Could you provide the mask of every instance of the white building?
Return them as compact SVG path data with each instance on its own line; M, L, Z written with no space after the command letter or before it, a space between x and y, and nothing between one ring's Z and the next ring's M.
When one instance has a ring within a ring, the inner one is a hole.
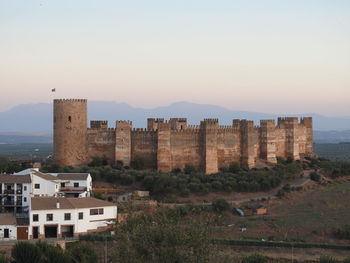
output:
M16 175L0 174L0 208L1 212L15 212L20 213L28 211L28 208L30 204L30 198L32 191L32 181L30 175Z
M16 175L30 175L32 182L32 190L31 192L33 196L59 196L63 195L67 197L90 197L92 190L92 176L88 173L44 173L40 172L37 168L30 168L14 174Z
M17 229L16 227L17 223L16 218L13 214L5 213L1 213L0 216L0 239L3 240L16 240L17 238Z
M0 240L9 240L13 239L22 240L41 238L51 238L70 237L90 232L103 230L114 224L117 218L117 206L112 203L89 197L92 189L92 179L90 174L86 173L61 173L49 174L40 172L38 169L30 168L12 175L5 174L0 176Z
M62 194L63 192L66 197L87 197L91 196L92 188L92 178L90 174L88 173L53 173L50 175L53 175L57 179L60 184L60 191Z
M84 198L45 197L33 197L31 200L31 209L29 215L30 226L29 231L29 239L44 238L70 237L90 232L99 231L106 229L115 223L117 216L117 206L112 203L90 197Z

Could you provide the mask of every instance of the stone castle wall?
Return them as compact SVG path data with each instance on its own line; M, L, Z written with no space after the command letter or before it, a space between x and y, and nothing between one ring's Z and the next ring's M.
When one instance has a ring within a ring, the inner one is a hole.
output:
M221 168L227 167L234 162L240 163L244 167L256 167L257 160L261 160L267 163L277 163L277 157L299 159L303 156L312 154L312 118L302 118L299 123L298 118L291 117L285 118L279 118L276 125L275 120L262 120L259 126L254 126L253 121L245 120L234 120L230 126L220 126L218 119L205 119L197 126L189 126L185 118L173 118L168 121L161 119L148 118L147 129L132 129L132 121L116 121L115 128L108 128L108 121L91 121L90 128L87 127L87 113L86 100L54 100L54 157L57 164L64 165L78 165L87 164L94 156L106 157L111 164L119 161L128 167L134 159L140 157L144 159L147 167L166 172L176 168L183 168L187 165L192 165L208 173L215 173Z

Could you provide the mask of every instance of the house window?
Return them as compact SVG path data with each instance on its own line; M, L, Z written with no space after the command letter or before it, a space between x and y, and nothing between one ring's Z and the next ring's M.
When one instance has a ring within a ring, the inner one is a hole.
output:
M39 215L37 214L33 214L33 222L38 222L39 220Z
M23 202L27 202L27 198L25 196L23 199Z
M61 183L61 187L64 188L65 187L65 183Z
M68 121L71 122L72 121L72 117L70 116L68 116Z
M83 218L83 212L79 212L78 216L79 220L82 220Z
M23 189L25 191L27 191L27 186L24 186Z
M79 187L79 183L74 183L74 187L77 187L75 188Z
M49 221L53 221L53 214L47 214L46 216L46 220Z
M35 184L34 188L36 189L40 189L40 184Z
M64 220L71 220L71 213L65 213L64 216Z
M90 215L102 215L104 213L104 209L102 208L98 208L100 209L90 209Z

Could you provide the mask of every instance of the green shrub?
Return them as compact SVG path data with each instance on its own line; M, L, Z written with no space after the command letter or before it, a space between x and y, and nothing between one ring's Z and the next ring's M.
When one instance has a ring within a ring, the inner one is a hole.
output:
M104 166L108 164L108 161L106 157L104 156L105 157L100 157L94 156L96 157L92 157L92 161L88 164L88 166L93 167L99 167Z
M184 173L187 174L191 174L196 172L198 170L192 165L190 165L186 164L184 169Z
M240 164L238 163L231 163L228 168L228 172L235 173L239 172L240 170Z
M268 262L268 261L267 257L264 256L260 254L254 253L252 255L244 257L242 260L242 263L264 263Z
M34 244L27 242L17 242L13 247L11 251L12 258L14 259L16 263L26 263L41 262L42 256L42 254L39 248Z
M314 172L310 173L310 179L316 182L320 182L321 177L318 173Z
M74 242L76 243L72 243L72 245L68 247L67 252L70 256L73 262L86 263L96 263L98 260L96 253L93 247L85 243L79 242Z
M345 239L350 240L350 225L346 225L346 227L345 225L343 229L339 228L333 231L335 237L339 239Z
M335 263L339 262L339 261L332 257L328 256L321 256L319 262L322 263Z
M131 167L137 170L141 170L145 169L145 159L143 157L139 156L135 156L133 160L131 162Z
M215 199L212 204L213 210L217 212L221 212L219 213L229 210L230 206L230 205L225 199L219 198L220 199Z

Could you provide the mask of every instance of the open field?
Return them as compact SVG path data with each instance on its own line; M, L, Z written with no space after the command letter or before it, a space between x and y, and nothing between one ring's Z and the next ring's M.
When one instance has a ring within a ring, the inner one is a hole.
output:
M216 235L219 237L229 238L233 238L274 240L278 241L282 240L306 242L341 244L348 244L348 241L338 240L333 237L332 232L333 228L342 227L349 223L350 213L350 202L348 202L350 195L350 181L336 181L325 186L313 185L314 189L300 191L287 194L284 198L271 200L264 202L268 209L268 215L262 216L241 217L231 214L224 220L224 226L217 229ZM238 229L244 225L248 231L242 232Z
M9 157L7 158L14 159L19 159L26 158L24 159L37 158L44 158L52 154L52 144L50 143L24 143L20 144L0 144L0 156Z
M321 157L322 157L335 161L335 160L344 161L350 161L350 143L323 143L321 144L317 143L315 144L314 145L314 149L315 153Z

